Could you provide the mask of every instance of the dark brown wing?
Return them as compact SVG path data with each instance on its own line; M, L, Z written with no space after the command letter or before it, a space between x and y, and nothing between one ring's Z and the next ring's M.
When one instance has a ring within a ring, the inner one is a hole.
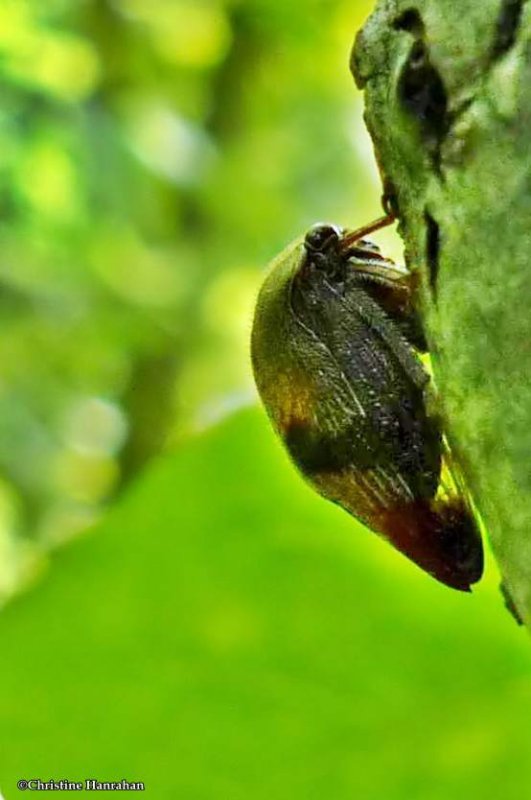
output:
M437 495L440 482L442 455L442 436L437 422L428 415L424 401L425 386L429 379L416 353L377 304L355 285L342 289L321 280L317 287L305 285L303 295L293 294L293 309L299 328L298 337L294 337L294 359L312 382L312 415L307 418L288 421L282 433L292 457L306 477L322 495L342 506L440 581L457 589L466 590L480 577L482 570L482 548L474 519L466 500L457 493Z
M393 477L387 491L403 500L434 497L438 485L441 461L441 435L437 422L430 417L425 409L424 394L429 378L416 352L375 301L356 285L332 285L325 276L317 272L301 286L294 286L292 305L295 325L290 341L293 363L311 386L311 416L301 425L298 419L282 433L296 462L309 478L313 472L335 473L354 466L357 471L384 471Z

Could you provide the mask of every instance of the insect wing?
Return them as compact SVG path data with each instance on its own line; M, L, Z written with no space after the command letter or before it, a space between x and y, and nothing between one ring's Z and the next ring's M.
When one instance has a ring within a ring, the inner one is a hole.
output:
M466 591L482 572L481 543L470 507L455 485L451 492L439 491L443 446L439 423L427 413L424 396L429 378L412 343L404 336L412 319L407 301L408 278L371 250L348 254L348 270L343 270L344 262L330 260L315 269L298 242L282 255L265 283L259 298L252 338L253 365L258 388L270 416L297 467L318 492L351 513L444 584ZM398 291L388 293L393 281Z

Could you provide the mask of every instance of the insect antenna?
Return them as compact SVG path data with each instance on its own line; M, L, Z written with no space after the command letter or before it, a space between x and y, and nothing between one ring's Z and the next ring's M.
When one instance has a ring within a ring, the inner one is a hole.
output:
M386 215L375 220L371 223L348 233L341 238L341 250L344 251L364 237L372 233L390 225L395 221L396 217L392 214L386 214Z

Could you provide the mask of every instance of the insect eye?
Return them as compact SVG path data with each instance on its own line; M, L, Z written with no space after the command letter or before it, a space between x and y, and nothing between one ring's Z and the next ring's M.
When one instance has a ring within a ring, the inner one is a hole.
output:
M304 242L304 246L307 252L314 253L324 252L339 241L341 233L340 229L333 225L325 223L318 223L311 228L306 234Z

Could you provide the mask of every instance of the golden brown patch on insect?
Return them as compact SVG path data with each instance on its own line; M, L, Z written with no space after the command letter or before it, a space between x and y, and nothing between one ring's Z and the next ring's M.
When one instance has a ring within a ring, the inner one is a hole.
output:
M273 407L274 421L281 435L285 437L286 433L295 426L311 426L314 421L314 414L315 396L310 383L301 376L294 373L285 373L277 376L275 383L271 390L274 398Z
M341 506L368 527L381 533L374 525L374 521L383 501L382 490L378 488L373 478L374 473L370 470L355 470L351 466L334 471L329 470L315 473L312 477L312 481L320 494Z

